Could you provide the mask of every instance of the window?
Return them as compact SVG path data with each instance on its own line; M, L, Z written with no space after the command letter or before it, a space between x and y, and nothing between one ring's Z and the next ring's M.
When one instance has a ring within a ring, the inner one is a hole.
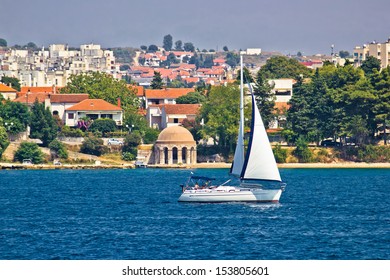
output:
M68 119L74 119L74 113L68 113Z
M179 123L179 119L177 118L175 118L173 119L174 123Z

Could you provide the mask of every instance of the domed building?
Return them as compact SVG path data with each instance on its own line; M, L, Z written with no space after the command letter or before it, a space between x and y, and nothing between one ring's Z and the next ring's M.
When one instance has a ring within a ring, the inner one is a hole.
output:
M191 133L185 128L181 126L172 126L166 128L160 133L158 138L154 146L154 163L163 165L166 164L192 164L196 163L197 156L196 147L196 143Z

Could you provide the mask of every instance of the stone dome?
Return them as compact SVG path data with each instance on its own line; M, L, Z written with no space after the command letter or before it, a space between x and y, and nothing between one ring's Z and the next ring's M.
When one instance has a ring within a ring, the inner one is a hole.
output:
M172 127L168 127L161 131L157 140L157 143L191 143L191 144L195 142L193 137L191 133L185 128L181 126L170 126Z

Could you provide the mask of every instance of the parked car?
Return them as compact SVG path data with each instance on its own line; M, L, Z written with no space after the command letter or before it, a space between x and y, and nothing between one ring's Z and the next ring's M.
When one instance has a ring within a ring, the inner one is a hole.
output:
M119 140L120 139L111 138L109 139L108 140L108 145L122 145L124 144L123 141Z
M340 142L327 139L328 140L325 140L321 141L321 146L326 147L338 147L342 146L342 142L341 144Z
M32 165L33 164L31 159L23 159L23 160L22 164L25 165Z

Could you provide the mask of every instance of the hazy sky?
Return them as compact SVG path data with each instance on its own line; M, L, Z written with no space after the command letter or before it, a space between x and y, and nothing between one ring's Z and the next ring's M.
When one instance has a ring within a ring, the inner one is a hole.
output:
M193 43L197 49L221 49L225 46L231 49L261 48L265 51L277 51L294 54L300 51L304 54L331 53L331 44L335 44L335 51L344 50L351 52L354 47L374 40L384 43L390 36L390 0L384 0L262 0L198 0L192 1L178 0L41 0L0 0L0 38L6 39L9 46L17 44L22 45L33 42L39 46L46 46L57 43L64 43L74 47L88 43L100 44L103 48L112 47L136 47L153 44L161 46L165 35L172 34L173 42L180 40Z

